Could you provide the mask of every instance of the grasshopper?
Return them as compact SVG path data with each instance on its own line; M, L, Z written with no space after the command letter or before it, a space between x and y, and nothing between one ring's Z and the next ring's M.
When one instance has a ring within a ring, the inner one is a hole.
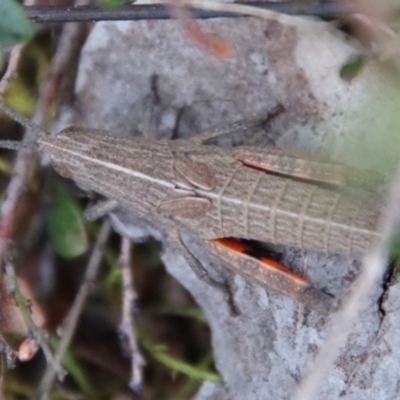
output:
M198 135L191 139L157 140L146 138L124 138L116 137L105 131L72 127L65 129L56 135L50 135L35 125L40 131L37 144L38 150L49 157L52 165L59 174L109 199L86 214L91 219L118 206L128 209L167 231L168 237L182 252L190 266L199 277L217 288L226 290L226 285L212 279L181 239L180 233L184 231L204 242L211 253L228 261L229 267L246 278L298 300L322 313L328 313L332 307L332 298L283 266L263 258L253 258L248 246L231 238L251 239L310 250L355 255L365 254L379 237L380 208L371 195L363 195L362 204L351 195L320 184L336 185L342 183L358 184L364 174L355 169L349 169L344 166L316 161L308 162L303 158L274 149L243 146L226 149L205 143L216 134L212 132ZM32 128L32 123L0 102L1 109L24 126Z

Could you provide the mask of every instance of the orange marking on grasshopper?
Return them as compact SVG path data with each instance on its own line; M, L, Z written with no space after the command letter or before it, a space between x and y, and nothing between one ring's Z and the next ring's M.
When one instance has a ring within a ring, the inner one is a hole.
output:
M248 167L256 170L261 171L268 173L272 172L272 171L265 167L267 166L260 164L259 164L255 162L251 162L243 159L239 159L240 162L244 165Z
M304 286L309 286L308 281L293 272L278 262L271 259L264 257L256 258L247 253L252 249L248 245L232 238L221 238L213 240L213 242L229 250L238 254L243 257L250 257L254 258L260 262L264 267L277 272L285 275L289 277L293 280L298 284Z
M268 165L262 163L258 163L254 161L250 161L245 159L239 159L240 162L244 165L250 168L260 171L279 176L286 176L290 177L285 173L281 172L278 172L272 168L269 168ZM308 181L309 179L308 177L300 175L299 173L295 173L297 172L293 170L290 176L291 179L296 179L300 181Z

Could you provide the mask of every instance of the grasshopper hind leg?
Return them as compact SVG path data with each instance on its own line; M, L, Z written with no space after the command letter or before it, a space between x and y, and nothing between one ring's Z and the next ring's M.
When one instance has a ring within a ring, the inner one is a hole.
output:
M233 293L233 282L229 279L225 279L222 282L212 278L204 266L185 244L178 233L173 234L169 236L170 241L181 251L190 267L197 277L204 282L214 288L215 288L223 293L224 297L228 304L231 315L236 316L241 314L240 310L237 304L235 303Z
M154 215L141 215L140 213L136 213L138 217L142 218L151 224L155 228L161 228L164 234L165 239L170 245L174 246L181 252L189 266L198 278L212 287L217 289L223 293L224 297L228 304L231 315L239 315L240 311L233 298L233 285L229 279L217 280L211 277L207 270L196 256L186 245L183 241L180 234L173 225L170 220L162 218L158 214L156 218ZM103 210L108 206L112 207L115 203L104 202L94 206L93 214L98 217L97 208ZM149 230L149 236L153 234ZM116 230L121 233L121 229ZM122 233L128 236L130 234ZM89 215L90 218L93 215Z

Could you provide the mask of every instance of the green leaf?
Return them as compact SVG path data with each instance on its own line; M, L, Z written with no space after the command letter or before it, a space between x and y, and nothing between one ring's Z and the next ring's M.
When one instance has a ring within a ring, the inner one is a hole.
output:
M395 266L398 270L399 266L400 256L400 231L398 230L394 232L393 232L390 244L390 249L389 247L390 253L390 258L393 260L397 261L397 262Z
M365 61L364 57L360 56L357 56L347 61L342 67L340 73L341 78L347 81L350 81L360 74L363 69L365 65Z
M101 5L105 7L112 8L116 8L124 6L128 4L128 0L100 0Z
M76 357L72 352L68 350L65 354L62 360L62 364L65 368L68 373L75 381L82 391L87 394L94 394L95 390L89 379L85 370L79 362ZM59 345L60 339L54 336L50 338L50 342L53 349L57 349Z
M60 186L56 191L53 204L49 213L47 221L47 228L50 241L56 253L60 256L66 258L70 258L78 256L84 253L88 247L88 241L84 223L82 213L78 205L70 194Z
M33 34L33 29L23 7L15 0L0 0L0 48L17 44L17 43L29 40Z
M144 333L139 332L140 343L152 357L176 373L177 372L181 373L194 380L204 381L219 382L221 379L217 373L204 369L201 367L194 366L174 357L168 353L168 349L165 345L157 343L148 336L144 336Z
M79 363L76 359L71 352L67 351L63 359L63 365L68 372L82 390L84 392L88 394L94 393L94 389L88 378L85 370Z
M175 307L167 307L163 306L152 309L147 310L148 313L158 315L175 316L187 318L192 318L197 321L202 323L206 323L207 321L204 315L199 307L187 307L182 309L178 309Z

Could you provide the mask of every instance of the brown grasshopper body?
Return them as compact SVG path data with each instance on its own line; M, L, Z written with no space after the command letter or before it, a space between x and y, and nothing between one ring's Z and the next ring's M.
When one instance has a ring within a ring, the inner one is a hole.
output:
M138 138L120 138L111 136L106 132L75 128L68 128L56 136L42 135L39 139L39 148L49 156L55 169L61 174L144 216L155 215L173 220L179 226L205 240L232 237L251 239L316 251L357 255L366 253L379 236L379 207L374 201L363 198L362 205L345 193L319 187L318 185L269 174L247 165L235 158L240 147L231 152L218 147L193 144L188 140L167 141Z
M301 301L320 312L328 313L331 307L331 298L322 292L315 289L303 279L282 266L247 256L244 249L220 239L230 237L252 239L317 251L359 255L368 251L371 245L379 236L379 205L365 196L362 204L340 191L323 188L313 182L298 181L285 175L294 169L289 163L274 165L276 157L287 158L281 151L242 147L231 149L222 149L216 146L200 144L199 139L173 141L115 137L104 131L70 127L55 135L51 135L41 132L38 139L39 150L48 156L57 172L83 186L101 194L113 202L134 212L159 226L170 230L170 236L183 252L188 262L201 278L218 287L198 265L193 256L183 244L177 230L184 230L203 240L213 254L223 258L223 252L229 251L230 268L249 279ZM2 109L24 125L29 126L28 121L0 103ZM336 184L337 173L324 180ZM305 178L294 170L295 177ZM269 168L273 174L266 173Z

